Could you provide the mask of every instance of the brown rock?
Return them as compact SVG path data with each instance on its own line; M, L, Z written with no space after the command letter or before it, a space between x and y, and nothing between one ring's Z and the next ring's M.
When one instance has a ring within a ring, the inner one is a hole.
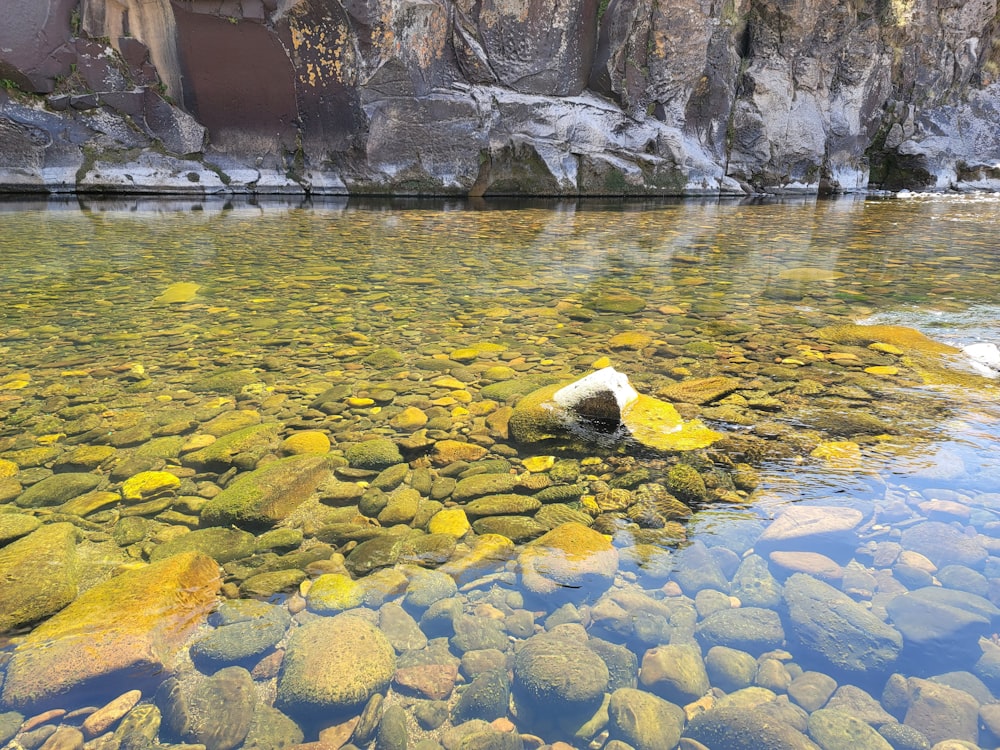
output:
M396 687L408 692L416 693L422 697L434 700L444 700L452 693L459 669L457 664L437 664L419 665L397 669L393 680Z

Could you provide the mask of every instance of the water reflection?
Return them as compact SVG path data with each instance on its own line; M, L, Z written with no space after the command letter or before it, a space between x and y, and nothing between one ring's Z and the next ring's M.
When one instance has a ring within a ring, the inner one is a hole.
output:
M733 746L733 737L772 737L777 746L834 746L842 734L905 747L952 739L994 747L1000 649L990 638L1000 616L1000 489L997 383L974 374L946 345L999 340L995 197L946 200L484 204L131 201L0 205L0 574L0 613L12 635L2 654L0 736L31 749L59 741L112 748L184 742L226 750L302 743L518 747L563 741L581 747ZM610 364L626 374L639 392L725 434L709 447L667 452L634 443L512 439L508 424L538 390ZM73 623L94 621L93 644L72 647ZM123 696L121 706L89 712L97 697ZM46 708L66 709L33 726L21 720Z

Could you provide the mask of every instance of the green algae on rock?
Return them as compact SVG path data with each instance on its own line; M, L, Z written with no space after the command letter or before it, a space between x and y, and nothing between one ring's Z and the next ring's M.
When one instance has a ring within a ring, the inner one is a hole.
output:
M282 520L310 496L329 472L328 464L322 456L306 454L276 460L240 477L202 507L200 515L202 522L208 525L232 525L249 529L269 528Z
M56 523L43 526L0 549L0 580L4 581L0 589L0 634L33 623L57 612L74 600L78 591L78 577L76 544L78 531L71 523Z

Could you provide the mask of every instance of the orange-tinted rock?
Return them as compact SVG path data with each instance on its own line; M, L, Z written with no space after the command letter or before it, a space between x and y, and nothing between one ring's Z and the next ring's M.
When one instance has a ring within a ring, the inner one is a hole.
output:
M171 673L175 656L193 630L214 607L220 585L219 568L211 558L195 552L177 555L151 565L122 573L85 592L70 605L31 632L12 653L2 693L2 705L17 709L63 705L75 695L88 702L116 696L124 683L134 688L155 685Z

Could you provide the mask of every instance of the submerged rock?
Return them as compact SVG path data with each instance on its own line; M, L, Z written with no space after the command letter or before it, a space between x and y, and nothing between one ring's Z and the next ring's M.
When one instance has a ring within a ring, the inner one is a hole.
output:
M0 634L41 620L57 612L75 599L78 589L77 556L76 552L77 530L70 523L57 523L44 526L0 549L0 579L4 583L0 587Z
M525 587L534 593L546 595L562 590L563 594L572 595L574 591L580 597L595 596L610 585L617 571L619 559L618 552L602 534L578 523L568 522L558 526L524 547L518 557L518 561Z
M105 696L104 692L119 690L123 679L136 686L164 679L174 669L174 658L191 632L215 605L220 583L218 564L201 553L188 552L121 574L84 592L70 605L31 632L12 653L2 691L3 704L12 707L30 707L35 711L73 699L92 701Z

